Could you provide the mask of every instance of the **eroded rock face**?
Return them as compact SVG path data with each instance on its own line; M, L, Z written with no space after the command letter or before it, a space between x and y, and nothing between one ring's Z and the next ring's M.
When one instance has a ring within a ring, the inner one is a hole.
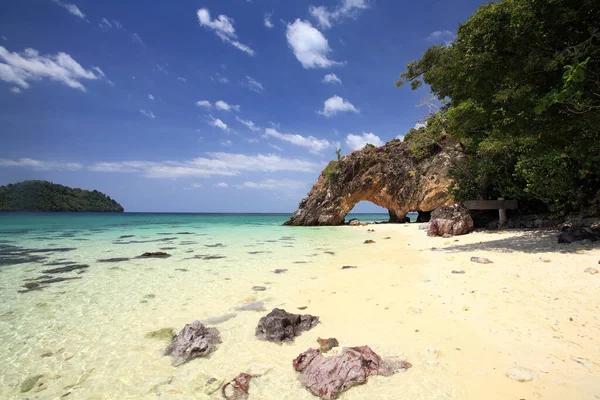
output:
M451 206L444 206L438 208L431 213L431 217L427 234L429 236L442 236L447 235L451 236L467 234L473 227L473 221L467 208L461 205L453 205Z
M342 225L347 214L359 201L369 201L389 210L390 220L403 223L405 214L411 210L431 211L440 206L454 203L448 193L451 181L447 173L453 159L463 156L460 146L452 146L445 144L430 156L424 159L418 159L410 152L408 143L395 140L379 148L367 147L345 156L338 161L331 162L323 171L306 198L302 200L298 208L285 225L305 226L326 225Z
M256 335L259 339L271 341L280 343L286 341L291 341L296 336L300 335L302 331L306 331L311 329L318 324L320 318L308 314L302 315L289 313L282 309L275 308L268 314L260 319L256 331Z
M202 357L207 355L214 350L217 344L221 343L220 334L216 328L207 328L199 321L195 321L190 324L187 324L177 336L173 338L172 343L165 349L165 355L169 355L173 357L172 365L177 366L181 365L195 358Z
M323 399L335 399L338 394L354 386L364 383L370 375L380 375L389 376L400 370L411 368L411 364L405 361L396 361L384 360L367 346L345 348L341 354L331 357L324 357L317 349L310 349L300 355L292 362L296 371L300 372L299 380L312 394Z

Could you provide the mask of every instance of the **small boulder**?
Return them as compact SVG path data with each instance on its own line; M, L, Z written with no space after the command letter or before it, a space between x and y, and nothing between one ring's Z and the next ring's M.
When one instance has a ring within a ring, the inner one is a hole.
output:
M222 388L222 393L223 397L227 400L247 400L249 396L249 392L250 382L253 377L249 374L245 373L241 373L235 378L226 384Z
M333 338L323 339L319 337L316 342L318 342L320 347L319 350L321 353L325 353L330 351L332 348L340 346L339 345L339 343L337 339Z
M444 206L438 208L431 213L431 217L427 234L428 236L461 235L467 234L473 227L473 221L467 208L462 205L453 205L451 206Z
M511 379L521 382L526 382L531 381L537 378L537 376L535 372L529 369L522 367L518 366L514 366L507 371L506 375Z
M471 257L470 261L477 263L484 264L490 264L494 262L484 257Z
M558 243L562 244L566 244L571 243L578 241L589 240L593 242L600 240L600 232L592 229L583 227L584 228L571 228L564 231L558 236Z
M199 321L195 321L190 324L187 324L177 336L173 338L172 343L165 349L165 355L169 355L173 357L172 365L177 366L181 365L195 358L206 356L216 348L216 345L221 343L220 334L216 328L207 328Z
M356 266L342 266L341 268L342 270L349 269L355 269L359 267Z
M256 331L256 335L259 339L271 341L280 343L286 341L291 341L302 332L310 330L319 323L319 317L307 314L303 315L289 313L282 309L275 308L268 314L260 319Z
M368 239L370 240L365 240L364 244L372 244L377 243L373 240Z
M359 220L359 219L354 218L350 220L349 219L348 225L351 226L360 226L361 224Z

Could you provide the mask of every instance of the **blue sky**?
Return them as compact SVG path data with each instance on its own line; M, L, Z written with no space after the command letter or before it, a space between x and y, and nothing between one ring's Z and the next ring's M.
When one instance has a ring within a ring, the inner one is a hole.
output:
M476 0L437 1L367 0L235 0L175 1L7 0L0 5L0 185L30 179L43 179L70 186L101 190L117 200L129 211L226 212L292 212L340 145L343 155L368 143L381 144L404 134L428 113L426 107L416 107L429 91L394 88L394 82L408 61L418 58L429 45L451 41L459 23L466 20L482 1ZM361 203L354 211L379 211L375 206Z

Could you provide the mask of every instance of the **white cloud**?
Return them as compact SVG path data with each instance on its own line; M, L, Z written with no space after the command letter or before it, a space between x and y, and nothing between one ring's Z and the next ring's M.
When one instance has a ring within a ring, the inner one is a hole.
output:
M254 138L248 138L245 140L249 143L258 143L259 141L258 139Z
M205 100L200 100L202 101L197 101L196 104L198 107L211 108L211 103L209 101Z
M334 145L325 139L318 139L312 136L307 137L297 134L283 134L272 128L266 128L264 137L273 137L292 144L298 146L307 148L310 152L315 153L319 153L326 149L334 147Z
M236 176L243 172L261 171L266 172L289 171L314 173L322 169L322 164L295 158L286 158L271 154L265 155L261 154L255 155L238 154L232 153L215 152L207 153L207 157L202 157L180 161L164 161L160 162L140 161L105 162L93 164L89 167L89 171L121 173L137 173L150 178L174 178L187 177Z
M334 84L338 83L341 85L342 85L342 81L341 80L336 74L332 73L325 75L322 81L323 83L330 84Z
M227 124L226 124L221 120L217 118L216 120L214 117L210 116L211 120L209 123L212 126L216 127L225 131L229 131Z
M327 8L323 6L310 6L309 9L310 14L316 19L320 27L324 29L331 28L332 24L347 18L355 18L360 10L367 9L369 5L367 0L342 0L341 4L332 11L327 10Z
M70 163L37 160L29 158L11 159L6 159L0 158L0 167L26 168L30 169L39 170L69 170L73 171L82 169L83 168L82 164L69 162Z
M41 80L45 78L60 82L68 86L85 92L86 88L80 81L85 79L90 80L97 80L103 77L103 73L96 74L91 70L86 70L69 55L65 53L61 52L55 55L41 56L37 50L29 48L22 53L12 53L0 45L0 67L0 79L7 82L16 84L24 89L31 87L29 81L34 81Z
M267 143L269 147L270 147L278 151L282 152L284 150L279 146L275 145L271 143Z
M359 113L359 110L352 104L348 101L336 95L328 99L324 103L324 107L322 111L318 111L318 114L323 115L327 117L332 117L339 113L348 112Z
M261 93L265 90L262 84L251 77L250 76L246 76L247 82L244 84L248 89L257 93Z
M15 93L17 94L22 92L21 88L17 87L12 87L11 89L10 87L10 92Z
M232 145L233 144L231 140L224 140L226 141L221 141L220 145L227 147L231 147Z
M162 73L166 75L169 75L169 73L166 67L166 66L167 65L163 66L159 64L156 64L155 66L156 70L157 70Z
M346 138L346 143L352 150L356 150L364 148L366 144L371 144L377 146L381 146L385 143L376 135L372 133L363 133L362 136L352 134L348 134Z
M225 15L220 15L215 19L211 19L209 10L205 8L197 10L197 15L200 25L206 28L214 31L216 35L224 41L229 43L240 50L252 56L256 53L251 48L237 41L237 35L235 34L235 30L233 26L234 21Z
M231 105L221 100L220 100L215 103L215 107L220 110L227 111L233 111L231 110L239 111L240 109L240 105Z
M185 190L191 190L198 189L203 187L203 185L198 183L192 183L192 184L183 188Z
M216 77L211 77L211 80L216 81L223 84L227 84L230 82L228 78L221 75L222 74L216 73Z
M331 50L327 40L323 34L317 29L312 26L309 21L302 21L298 19L293 23L287 25L286 37L289 45L298 60L305 69L314 68L326 68L335 65L340 65L341 63L332 60L327 57Z
M154 113L152 111L148 111L144 109L140 109L139 112L143 115L149 118L154 119L156 118Z
M281 190L296 190L303 189L307 187L307 183L299 181L287 179L267 179L260 182L247 181L240 185L236 185L237 188L242 189L255 189L260 190L262 189L278 191Z
M223 188L227 188L228 186L228 184L224 182L221 182L214 185L216 187Z
M414 127L414 129L418 129L426 127L427 125L428 124L424 123L417 122Z
M149 94L148 97L150 100L155 100L154 96L151 94Z
M187 83L187 79L183 77L178 77L177 80L185 83L186 81Z
M112 29L113 25L111 23L107 18L103 17L100 21L98 25L100 27L104 29Z
M61 1L57 0L50 0L54 3L61 7L65 8L68 12L77 17L83 19L85 19L85 15L76 5L72 4L62 3Z
M144 41L142 39L139 34L138 34L134 32L130 35L133 43L141 45L143 47L145 47Z
M265 27L269 28L273 28L274 25L273 24L271 21L271 18L272 14L270 13L266 13L264 17L264 23Z
M238 116L236 116L236 120L244 125L251 130L256 132L260 130L260 128L256 126L254 122L250 120L244 120L242 119Z
M454 32L447 30L443 30L441 31L435 31L430 34L427 39L427 41L434 43L442 43L446 45L448 45L456 39L456 35Z

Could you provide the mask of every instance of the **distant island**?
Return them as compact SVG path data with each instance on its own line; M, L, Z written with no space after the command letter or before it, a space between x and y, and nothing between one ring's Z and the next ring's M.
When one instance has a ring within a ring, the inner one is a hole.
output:
M90 191L77 188L72 188L46 181L32 180L4 186L0 186L0 212L20 211L33 212L123 212L124 208L108 196L96 190Z

